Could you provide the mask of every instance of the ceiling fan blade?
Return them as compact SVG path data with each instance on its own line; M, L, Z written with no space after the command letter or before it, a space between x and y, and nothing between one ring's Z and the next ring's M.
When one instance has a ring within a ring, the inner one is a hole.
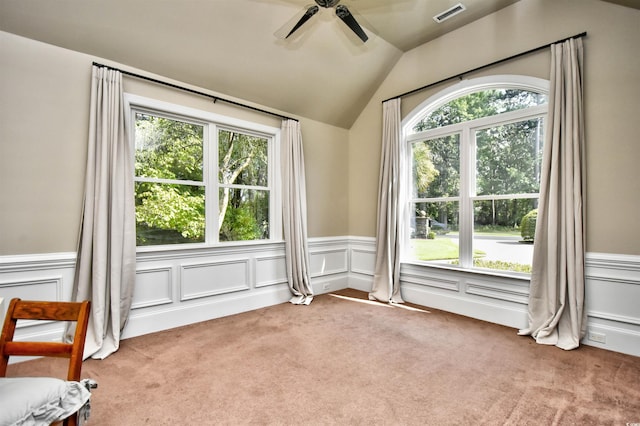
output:
M361 26L360 26L346 6L338 4L335 8L337 16L364 42L368 41L368 37L365 33Z
M285 38L287 38L293 34L296 31L305 23L318 12L319 8L318 6L314 5L310 7L309 7L302 17L300 19L295 25L289 32Z

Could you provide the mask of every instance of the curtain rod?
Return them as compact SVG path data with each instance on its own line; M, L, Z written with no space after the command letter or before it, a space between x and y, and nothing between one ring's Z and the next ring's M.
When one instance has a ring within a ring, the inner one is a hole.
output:
M299 120L276 113L227 99L178 85L164 81L131 72L100 63L93 62L94 66L105 68L121 72L122 74L173 88L213 99L213 102L220 101L240 107L284 119L298 121Z
M528 50L490 63L475 68L443 79L433 83L420 87L382 101L383 103L394 99L401 98L427 89L450 80L457 78L462 79L465 74L469 74L498 64L504 62L524 56L549 47L554 44L561 43L571 39L581 38L587 35L586 31L569 37Z

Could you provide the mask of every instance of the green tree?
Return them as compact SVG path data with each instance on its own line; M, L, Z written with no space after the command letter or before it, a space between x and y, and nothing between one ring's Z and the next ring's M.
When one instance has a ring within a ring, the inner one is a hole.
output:
M416 194L421 194L426 192L430 185L439 174L432 161L429 146L423 142L412 144L413 164L413 172L415 185L415 189Z
M203 176L203 139L204 129L202 125L194 124L146 114L136 113L135 146L135 173L137 177L189 181L194 184L179 184L142 181L136 182L136 207L137 239L139 245L171 243L177 240L181 242L193 242L204 241L205 221L205 196L202 184Z
M239 185L257 187L268 187L268 141L264 138L225 130L221 130L218 137L219 165L219 182L224 185ZM266 191L222 186L220 195L219 226L220 240L249 240L265 238L264 232L265 222L268 229L268 196L266 200L266 207L264 199L255 192L262 193ZM228 215L228 211L233 213Z
M476 170L476 194L488 194L529 193L538 191L539 171L541 155L541 120L533 119L483 130L477 133ZM542 104L546 101L545 96L529 91L513 89L501 89L475 92L455 99L437 108L427 115L414 127L414 131L418 132ZM454 196L459 193L459 167L460 149L457 134L424 141L428 146L431 161L438 174L429 184L426 189L419 185L421 197L428 198ZM495 200L488 202L479 202L476 206L476 223L511 226L517 223L532 207L529 200ZM456 217L457 207L454 203L431 203L429 215L444 223L448 223Z
M202 242L205 238L204 145L204 125L196 124L137 112L135 133L136 153L135 171L136 177L174 181L136 181L136 209L138 245L184 242ZM255 188L268 186L268 142L265 138L227 130L220 130L218 136L218 176L220 185L219 233L222 240L248 240L268 237L268 191Z

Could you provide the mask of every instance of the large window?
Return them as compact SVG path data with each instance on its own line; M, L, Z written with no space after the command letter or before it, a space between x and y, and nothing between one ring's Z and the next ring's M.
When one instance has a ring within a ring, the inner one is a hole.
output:
M404 259L411 261L433 262L464 268L529 273L532 258L536 210L539 196L540 172L547 98L543 90L492 82L491 85L469 86L464 90L437 98L426 103L405 127L405 140L407 144L406 226Z
M137 246L189 244L213 244L223 242L269 240L280 239L279 222L275 170L277 158L277 129L231 119L199 111L128 95L131 140L135 148L135 194Z

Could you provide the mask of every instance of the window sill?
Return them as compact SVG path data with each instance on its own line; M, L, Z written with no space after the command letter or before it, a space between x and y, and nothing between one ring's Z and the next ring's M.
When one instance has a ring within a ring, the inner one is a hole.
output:
M184 244L153 246L142 246L136 247L136 254L138 259L149 260L153 258L190 257L197 257L206 256L214 254L226 254L248 252L255 252L258 248L260 251L282 249L284 242L283 240L262 240L258 241L247 241L229 242L214 244Z
M492 270L476 268L472 269L464 268L453 265L448 265L431 262L412 260L407 260L405 261L401 261L401 265L409 265L429 268L432 269L458 273L484 276L491 277L497 277L518 280L529 283L531 279L531 274L515 272Z

